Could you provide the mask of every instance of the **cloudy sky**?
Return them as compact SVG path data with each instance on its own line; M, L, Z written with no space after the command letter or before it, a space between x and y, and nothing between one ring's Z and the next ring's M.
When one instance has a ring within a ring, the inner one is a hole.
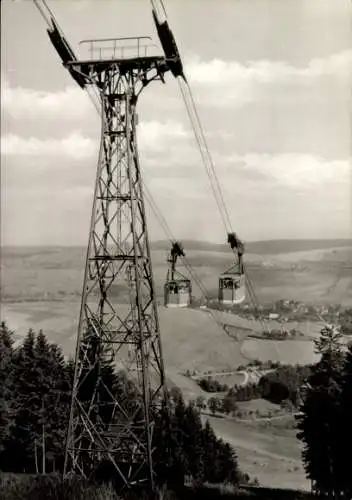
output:
M352 236L351 96L352 64L350 2L344 0L165 0L171 26L177 39L215 164L233 226L244 240L283 238L328 238ZM45 23L31 1L2 0L1 90L2 244L14 245L86 245L99 141L99 119L87 96L66 73L47 37ZM145 182L176 237L223 242L226 238L176 82L168 75L165 85L154 83L145 90L139 102L139 135L140 153ZM50 5L79 57L78 41L86 38L149 35L158 43L148 0L50 0ZM166 238L164 233L148 209L151 239Z

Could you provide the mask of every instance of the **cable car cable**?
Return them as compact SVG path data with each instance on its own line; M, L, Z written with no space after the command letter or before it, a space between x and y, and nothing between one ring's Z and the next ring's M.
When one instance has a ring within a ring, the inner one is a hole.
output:
M203 159L214 195L216 201L226 229L231 229L230 221L226 206L222 194L221 189L204 135L191 91L190 87L187 85L193 106L193 111L196 118L196 124L195 124L184 92L180 80L179 81L180 88L189 117L194 130L196 140ZM38 0L32 0L50 29L54 28L50 19L54 22L62 37L65 36L57 21L52 11L44 0L40 1L49 14L48 18L43 8ZM168 237L171 243L175 241L164 217L156 205L146 185L143 183L145 189L147 193L148 202ZM204 285L195 272L187 259L183 257L184 264L191 276L198 286L205 300L209 300L209 295ZM100 108L90 91L89 87L84 87L99 116L101 116ZM210 314L218 325L223 329L225 325L216 318L215 310L209 309ZM92 89L96 99L100 102L102 97L94 86ZM207 154L211 168L208 168L202 147L202 143ZM165 15L167 17L166 8L161 0L162 7ZM211 177L211 170L215 179L215 187ZM197 125L201 135L197 134ZM216 186L219 192L217 196L216 192ZM154 8L156 4L151 0Z
M192 126L195 137L210 183L225 229L229 233L233 232L230 219L218 177L215 170L215 166L209 150L202 125L199 116L191 88L184 74L183 73L184 84L179 77L177 78L182 97ZM255 292L253 284L245 267L244 272L246 280L249 285L249 293L251 302L258 314L259 318L261 317L258 306L258 301ZM166 19L167 17L166 8L162 0L160 0ZM155 0L151 0L152 6L156 10L156 4ZM189 96L189 102L188 100L183 85L185 85ZM263 317L260 321L264 324ZM234 248L233 251L235 255Z
M178 79L182 96L196 139L211 186L216 202L218 206L221 218L228 233L232 231L231 224L228 212L221 189L221 188L210 153L200 121L199 116L196 110L194 100L188 83L187 86L191 97L191 101L193 106L193 112L197 120L195 124L192 116L192 112L188 105L187 99L184 91L182 87L182 82ZM253 284L250 278L246 267L244 267L244 272L249 292L249 297L262 325L265 325L264 321L261 317ZM209 164L207 164L204 149L205 149ZM211 173L212 171L215 182L214 184Z
M231 232L231 227L227 210L223 200L221 190L209 152L206 146L204 134L201 129L198 121L195 122L192 115L192 108L187 101L187 97L183 88L183 84L179 78L178 82L181 93L193 130L196 141L209 179L211 188L226 230L227 232ZM212 178L212 172L214 177L215 183ZM194 107L193 112L194 114Z
M231 230L230 220L226 206L222 194L220 186L205 138L204 134L191 90L188 84L187 86L193 107L188 105L186 96L182 87L182 84L178 78L180 88L189 117L195 133L195 137L204 162L213 192L216 201L226 229ZM45 0L41 0L43 7L40 5L39 0L33 0L40 13L48 25L51 30L53 21L63 38L64 34L52 10L50 9ZM89 87L84 87L91 101L100 115L100 109L96 101L90 91ZM160 221L170 239L171 233L166 223L165 219L161 214ZM196 280L200 288L206 299L208 295L198 278ZM101 96L99 96L97 89L93 86L93 91L97 100L101 102ZM165 6L162 0L161 5L167 19L167 14ZM188 262L187 266L194 278L196 277ZM209 168L206 162L206 157L203 148L205 149L209 162ZM196 122L192 119L191 108L196 118ZM153 8L156 9L156 2L151 0ZM211 172L213 173L215 184L212 181ZM44 11L44 8L47 10L48 18ZM197 126L200 133L197 134ZM153 199L150 197L153 204ZM217 187L218 193L216 191Z
M205 136L195 104L189 83L185 83L178 79L179 86L193 129L202 157L211 185L225 229L229 234L232 230L229 214L225 203L224 198L219 180L215 170L215 166L208 147ZM190 106L183 87L184 85L188 91L190 99ZM192 110L195 119L192 118Z

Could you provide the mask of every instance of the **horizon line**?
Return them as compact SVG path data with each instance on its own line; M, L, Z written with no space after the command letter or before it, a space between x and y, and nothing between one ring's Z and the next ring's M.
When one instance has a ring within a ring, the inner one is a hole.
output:
M295 242L316 242L351 241L352 244L352 236L350 237L343 237L321 238L277 238L267 239L249 240L245 240L245 243L258 243L281 242L286 242L290 241ZM38 244L32 244L28 243L24 244L4 244L0 243L0 248L6 248L10 247L21 248L25 247L38 248L86 248L87 244L80 243L74 244L66 244L60 243L54 244L50 243ZM180 239L181 242L189 242L201 244L219 245L219 246L223 245L227 246L227 242L214 242L207 240L198 240L189 238ZM152 245L156 243L168 243L171 241L167 239L158 239L154 240L150 240L150 244Z

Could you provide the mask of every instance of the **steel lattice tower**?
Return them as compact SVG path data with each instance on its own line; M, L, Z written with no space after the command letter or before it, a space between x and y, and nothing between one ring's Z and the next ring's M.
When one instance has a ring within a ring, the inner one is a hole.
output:
M90 84L99 92L101 103L102 133L95 188L76 351L74 382L65 460L65 474L72 471L86 476L92 473L103 461L107 461L127 487L145 482L153 484L154 478L152 440L155 415L154 409L160 405L165 396L165 379L147 226L136 138L137 117L136 112L137 99L144 87L153 80L161 80L168 69L165 57L141 56L142 38L136 40L137 58L116 58L116 51L122 39L110 40L114 53L113 59L74 60L65 64L78 83ZM133 377L138 392L136 405L127 397L117 396L108 385L110 363ZM102 41L89 41L93 53L96 43ZM126 305L118 303L127 296Z

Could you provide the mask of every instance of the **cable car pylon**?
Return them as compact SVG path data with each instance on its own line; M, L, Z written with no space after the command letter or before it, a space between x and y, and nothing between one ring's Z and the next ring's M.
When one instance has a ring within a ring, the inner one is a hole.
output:
M94 194L77 339L73 388L63 474L74 473L87 477L94 475L104 463L115 477L119 477L121 485L128 488L138 485L148 485L153 489L155 481L153 434L157 409L167 398L156 298L136 136L137 117L136 110L138 98L145 87L153 81L164 81L164 74L171 70L173 74L182 68L170 29L159 34L168 48L166 55L154 56L148 55L149 37L84 40L90 51L90 57L78 61L45 0L34 0L48 26L48 35L64 66L82 89L93 92L101 109L101 140ZM116 396L105 376L111 363L116 367L129 367L137 390L136 400L132 405L130 399ZM129 289L129 303L123 306L118 304L119 290ZM131 43L134 52L131 56Z

